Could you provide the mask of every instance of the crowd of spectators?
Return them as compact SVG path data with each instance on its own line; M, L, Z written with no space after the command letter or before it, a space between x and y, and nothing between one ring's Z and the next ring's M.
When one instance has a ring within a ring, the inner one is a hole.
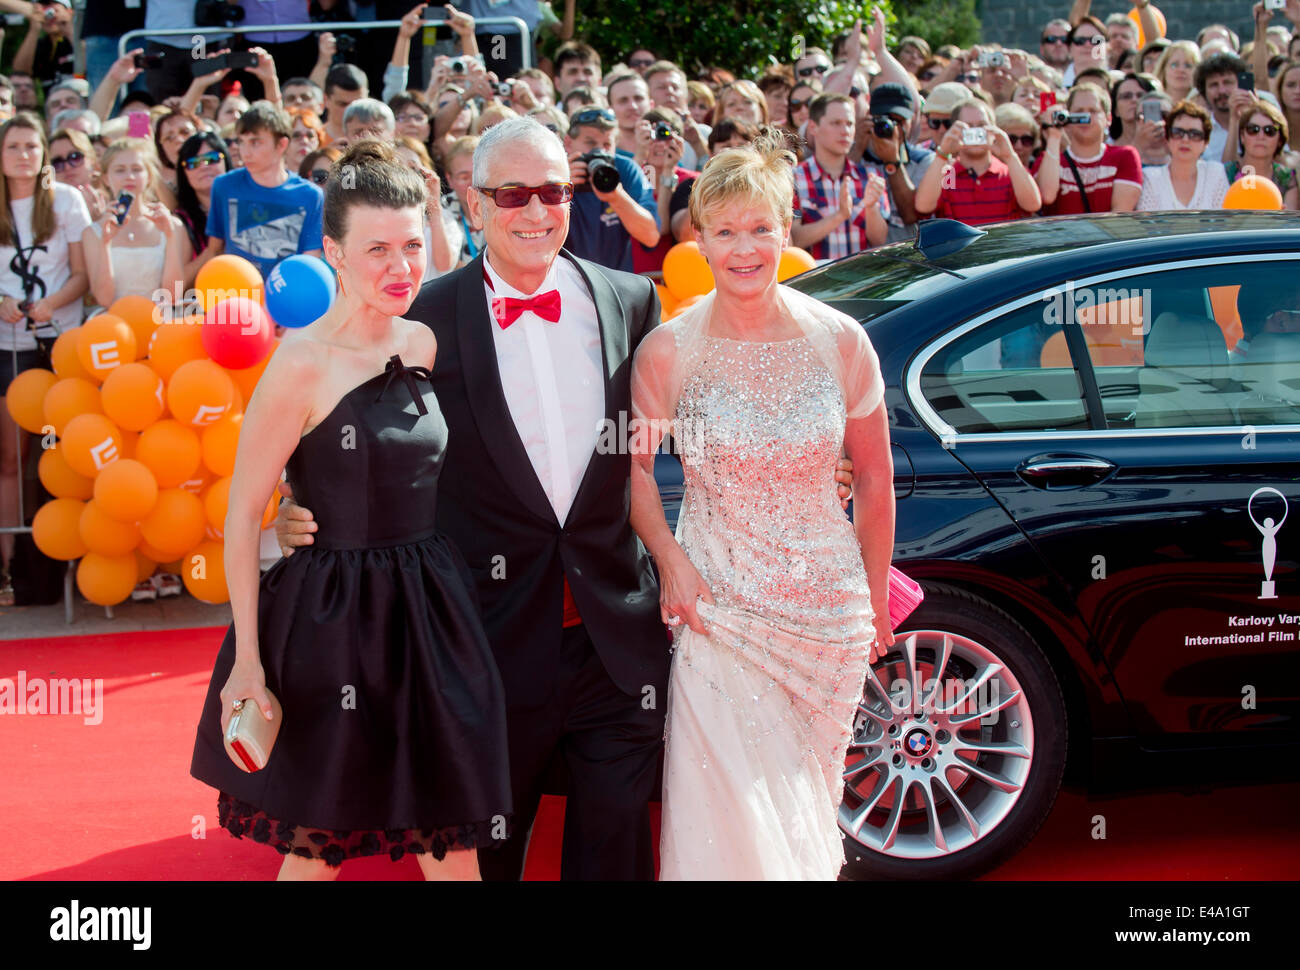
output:
M673 244L693 237L687 212L692 182L713 154L775 128L799 156L792 241L822 261L915 236L918 221L943 216L976 225L1043 214L1219 207L1232 181L1252 177L1275 182L1288 209L1297 208L1296 154L1289 142L1300 121L1300 0L1277 10L1253 3L1254 36L1245 43L1224 24L1208 24L1193 38L1162 37L1150 0L1134 0L1102 20L1085 0L1043 26L1036 52L987 43L964 49L904 36L890 49L879 10L824 48L808 47L757 72L713 66L688 71L653 47L604 52L574 33L575 1L458 0L456 7L374 0L363 11L401 26L356 30L352 0L92 0L82 14L84 76L77 75L69 0L0 0L0 12L24 18L21 42L0 72L0 397L19 370L38 365L49 340L122 295L191 287L204 262L223 252L241 254L266 272L289 254L321 252L321 185L346 144L365 137L389 140L429 187L429 278L476 258L484 243L467 202L478 136L503 119L529 114L564 142L575 189L567 249L606 266L655 274ZM16 525L14 427L0 406L0 525ZM525 21L534 39L550 31L549 57L525 57L520 36L492 20L513 15ZM116 39L132 28L160 32L119 58ZM238 24L266 31L194 36L196 27ZM322 32L276 30L310 21L330 26ZM13 537L0 535L7 561Z

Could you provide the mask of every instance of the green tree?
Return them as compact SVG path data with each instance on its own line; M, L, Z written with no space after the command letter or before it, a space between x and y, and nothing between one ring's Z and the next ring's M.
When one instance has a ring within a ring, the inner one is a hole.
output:
M818 0L812 3L796 3L767 0L733 0L648 6L639 0L583 0L577 8L576 35L599 50L607 67L626 57L631 50L644 46L682 65L691 74L704 65L720 65L740 76L757 76L770 63L790 63L801 42L804 47L820 46L828 50L835 34L852 27L856 17L870 17L870 6L838 0ZM891 39L896 35L890 0L882 0ZM957 0L959 5L973 0Z
M925 39L933 49L945 44L954 44L964 49L980 41L981 24L976 11L976 0L914 0L900 6L897 24L891 32L894 41L903 36L919 36Z

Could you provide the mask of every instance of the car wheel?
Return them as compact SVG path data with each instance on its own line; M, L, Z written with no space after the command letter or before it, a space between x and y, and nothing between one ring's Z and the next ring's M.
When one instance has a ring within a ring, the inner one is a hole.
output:
M846 854L845 877L863 879L966 879L984 873L1018 852L1038 830L1058 795L1065 763L1067 729L1064 699L1052 667L1026 630L1009 614L957 588L927 584L925 601L897 632L894 649L870 669L846 758L844 798L838 813Z

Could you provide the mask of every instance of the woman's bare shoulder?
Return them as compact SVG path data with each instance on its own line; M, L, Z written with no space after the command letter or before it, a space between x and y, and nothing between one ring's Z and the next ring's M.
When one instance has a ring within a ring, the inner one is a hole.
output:
M402 318L401 322L406 328L406 345L408 349L404 362L407 366L419 366L432 369L436 357L437 341L432 329L423 323Z

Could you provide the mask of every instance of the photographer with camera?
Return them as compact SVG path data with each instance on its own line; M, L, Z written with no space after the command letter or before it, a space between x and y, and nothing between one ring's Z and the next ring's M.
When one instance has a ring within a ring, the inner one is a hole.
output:
M615 152L615 134L619 125L612 109L591 107L579 110L571 116L569 132L564 140L574 190L566 248L574 255L614 269L632 272L632 240L652 249L659 243L660 233L653 189L632 158ZM639 76L633 76L644 86Z
M855 138L855 111L852 98L844 94L821 94L811 104L807 126L809 138L815 145L813 155L795 168L794 176L799 218L791 227L791 239L794 245L807 250L817 260L834 259L883 244L888 237L886 181L849 157Z
M661 237L656 247L633 247L633 270L641 274L660 271L667 252L676 241L670 231L674 202L680 200L684 206L690 195L680 196L677 191L680 185L693 181L700 173L682 164L685 150L684 123L680 115L668 108L656 107L645 113L638 127L638 149L634 161L648 176L653 171L654 195L658 222L661 228Z
M72 42L72 13L70 0L50 0L50 2L25 3L21 5L7 5L14 12L21 13L28 20L28 30L22 42L13 55L12 69L29 73L40 82L47 95L53 84L74 77L74 54Z
M1006 133L996 126L992 108L983 102L973 99L958 103L951 112L952 124L937 145L938 160L930 166L916 190L915 203L918 214L950 218L973 226L1028 217L1042 206L1042 198L1038 186L1015 152Z
M1062 215L1110 211L1133 212L1141 195L1143 177L1140 157L1136 148L1129 145L1107 145L1105 139L1112 120L1109 93L1092 83L1083 83L1070 90L1064 109L1054 108L1050 121L1054 129L1064 128L1068 144L1060 155L1059 174L1055 187L1046 176L1039 183L1043 193L1044 215Z
M870 115L867 120L867 136L863 159L869 170L882 175L887 183L888 207L888 243L914 238L918 216L914 204L915 188L934 160L934 152L908 142L907 137L914 115L914 104L912 92L903 85L888 82L879 84L870 92Z

